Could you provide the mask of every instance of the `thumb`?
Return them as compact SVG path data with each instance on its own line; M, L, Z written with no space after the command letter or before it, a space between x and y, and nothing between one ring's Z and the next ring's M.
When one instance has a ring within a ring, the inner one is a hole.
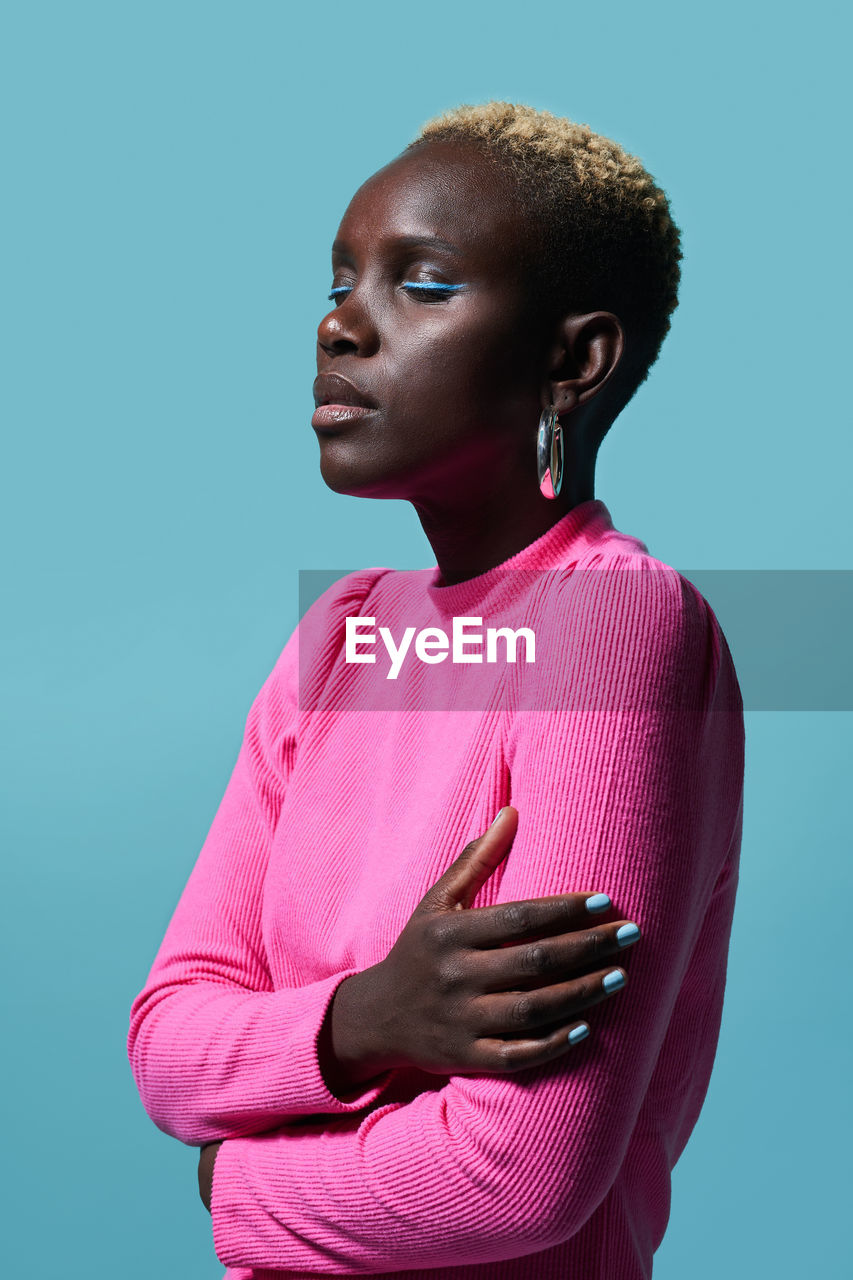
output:
M459 910L469 907L481 887L501 862L509 850L517 829L518 811L512 806L506 806L501 809L491 825L482 835L469 843L451 865L428 891L419 906L428 911Z

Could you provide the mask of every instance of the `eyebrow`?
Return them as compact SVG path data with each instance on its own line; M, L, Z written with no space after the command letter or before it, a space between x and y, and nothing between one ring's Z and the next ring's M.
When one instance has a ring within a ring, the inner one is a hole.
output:
M438 236L414 234L392 237L388 241L395 247L406 249L424 247L439 248L458 256L462 256L462 250L456 245ZM348 256L350 251L346 242L337 239L332 246L332 253Z

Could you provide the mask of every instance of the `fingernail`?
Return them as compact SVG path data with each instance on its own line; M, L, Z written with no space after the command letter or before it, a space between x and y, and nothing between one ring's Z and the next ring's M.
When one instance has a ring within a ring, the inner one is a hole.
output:
M637 941L640 937L640 929L635 923L629 923L620 927L616 933L616 939L619 947L625 947L630 945Z
M585 904L586 908L589 912L596 913L602 912L608 909L611 905L611 901L608 895L603 893L597 893L587 898Z
M491 825L495 825L500 818L503 812L505 807L502 807L498 812L493 821Z
M619 970L614 970L605 975L602 981L602 985L605 991L610 992L617 990L623 987L625 983L625 975Z
M568 1035L568 1040L570 1044L575 1044L586 1038L589 1033L589 1026L583 1023L573 1029Z

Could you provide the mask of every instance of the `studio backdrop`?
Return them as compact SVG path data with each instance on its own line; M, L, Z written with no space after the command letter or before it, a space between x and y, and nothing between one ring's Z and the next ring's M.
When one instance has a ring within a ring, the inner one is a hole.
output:
M703 1114L674 1176L671 1223L654 1265L657 1280L841 1273L847 1254L850 1041L846 918L851 898L848 780L851 748L849 474L853 463L846 378L850 282L846 24L838 5L611 3L353 5L177 0L6 4L0 24L0 115L3 121L3 334L4 756L4 1263L9 1276L204 1280L222 1275L196 1185L196 1152L161 1134L143 1112L126 1057L127 1017L207 832L236 758L248 709L306 605L303 585L367 566L426 567L435 562L410 505L338 496L323 485L311 420L316 326L328 307L330 243L355 187L408 143L425 120L461 102L520 101L588 124L638 155L668 194L685 247L680 303L653 374L611 429L600 455L595 486L620 528L693 579L717 610L739 671L746 709L746 785L741 873L719 1050Z

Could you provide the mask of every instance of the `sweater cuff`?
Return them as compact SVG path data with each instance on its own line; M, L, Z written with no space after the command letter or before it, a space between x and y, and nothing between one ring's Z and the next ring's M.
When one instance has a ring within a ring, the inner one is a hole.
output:
M231 1139L223 1142L216 1154L213 1167L210 1197L210 1210L214 1250L218 1259L228 1268L246 1265L245 1260L239 1256L239 1243L241 1235L239 1222L233 1221L233 1206L236 1198L235 1191L241 1181L241 1167L236 1147L239 1141Z
M372 1083L350 1091L343 1100L330 1091L322 1074L319 1058L319 1037L328 1010L338 986L346 979L359 973L359 969L348 969L296 990L288 989L281 992L281 1000L291 1025L296 1033L289 1046L290 1056L288 1075L299 1082L300 1109L310 1113L345 1113L359 1110L374 1102L391 1081L395 1071L390 1069L377 1076ZM300 993L305 1001L304 1015L293 1020L293 1000L300 1000Z

